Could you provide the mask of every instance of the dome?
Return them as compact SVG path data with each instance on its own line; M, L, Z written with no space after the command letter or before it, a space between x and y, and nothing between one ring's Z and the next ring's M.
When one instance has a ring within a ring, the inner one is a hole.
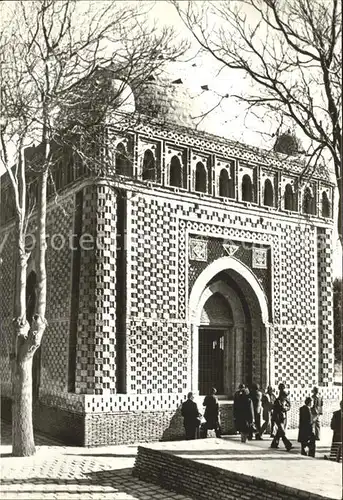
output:
M274 146L274 152L285 154L290 156L299 155L302 151L302 147L299 139L289 131L280 135L277 139Z
M189 127L196 127L195 117L199 114L195 108L194 103L195 99L192 96L189 89L183 84L181 79L171 81L161 80L146 82L140 86L134 91L136 106L136 112L167 122L175 123L182 126Z
M129 85L125 83L119 79L114 79L111 83L111 94L113 97L113 105L117 111L124 113L134 113L136 108L134 95L132 90Z

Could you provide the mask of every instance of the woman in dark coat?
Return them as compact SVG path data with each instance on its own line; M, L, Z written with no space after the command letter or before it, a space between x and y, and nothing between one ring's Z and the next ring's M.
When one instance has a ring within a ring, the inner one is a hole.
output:
M207 437L207 430L214 429L217 437L221 436L220 424L219 411L219 404L218 400L216 396L217 390L212 387L211 394L206 396L204 400L203 405L205 408L204 417L206 421L203 425L202 428L204 432L204 437Z
M252 402L249 396L249 391L242 384L239 389L235 394L234 401L233 410L235 425L236 430L241 433L241 442L246 442L247 438L251 431L254 425L254 411Z
M315 441L314 424L313 415L311 411L311 397L307 397L305 400L305 404L300 408L299 413L299 427L298 440L301 444L301 454L307 456L306 448L308 447L308 456L315 457Z
M341 409L334 412L332 417L331 424L331 428L333 431L333 436L330 455L330 458L340 463L342 456L342 437L343 415L343 401L340 401L340 407Z
M332 442L334 443L343 441L342 440L342 429L343 405L343 401L340 402L340 407L341 409L334 412L332 417L331 424L331 428L333 431L333 437Z

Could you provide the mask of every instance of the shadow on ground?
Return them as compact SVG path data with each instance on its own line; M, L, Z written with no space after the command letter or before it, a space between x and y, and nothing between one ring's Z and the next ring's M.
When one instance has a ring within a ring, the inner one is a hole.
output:
M20 484L20 494L30 494L33 490L38 499L42 495L51 492L58 494L58 499L64 494L69 498L82 494L82 496L92 495L92 498L101 498L104 493L110 494L119 493L123 495L123 499L127 495L133 496L136 500L146 500L148 491L152 498L161 493L166 491L159 486L144 482L132 476L132 469L98 471L84 474L84 477L72 479L61 479L34 477L25 480L25 485L22 478L1 481L2 491L6 492L6 486ZM168 499L168 495L163 497ZM159 495L158 498L163 498Z
M64 447L68 446L66 443L59 440L48 435L43 434L39 430L39 433L34 431L34 440L36 446L59 446ZM7 446L12 445L11 423L1 421L1 446Z

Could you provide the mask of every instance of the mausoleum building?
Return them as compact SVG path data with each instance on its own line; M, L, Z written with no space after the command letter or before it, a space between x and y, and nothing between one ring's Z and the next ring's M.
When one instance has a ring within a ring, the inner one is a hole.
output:
M202 397L215 385L219 395L224 433L232 431L232 398L239 383L258 383L262 388L284 382L290 391L293 411L291 423L297 426L298 408L314 385L319 386L324 399L324 422L328 422L340 396L333 379L334 367L332 300L332 215L334 187L326 173L317 171L310 177L302 177L303 164L296 150L287 155L282 149L282 137L277 138L276 151L264 151L195 130L183 84L170 83L164 90L154 81L136 98L136 107L142 102L140 118L129 126L119 120L105 123L101 150L107 165L102 175L93 176L80 162L66 161L55 176L58 199L51 190L48 209L48 239L47 262L48 283L47 328L33 366L35 426L60 438L86 445L96 445L183 437L182 421L178 409L189 390L194 392L201 408ZM8 200L10 185L3 175L0 237L1 245L1 389L3 414L8 414L11 390L9 356L15 278L13 212ZM28 268L28 297L34 301L36 263L34 250ZM28 232L34 234L35 219L33 214ZM284 141L295 141L289 133Z

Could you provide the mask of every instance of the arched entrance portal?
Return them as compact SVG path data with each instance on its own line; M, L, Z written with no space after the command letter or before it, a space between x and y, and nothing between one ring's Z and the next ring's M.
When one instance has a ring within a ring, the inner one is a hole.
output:
M212 263L203 271L194 284L190 297L189 306L189 316L192 332L192 390L201 394L208 393L211 387L215 386L220 394L232 397L239 383L251 384L253 381L263 386L272 382L271 365L269 346L269 334L270 330L267 300L261 286L252 271L233 257L224 257Z

